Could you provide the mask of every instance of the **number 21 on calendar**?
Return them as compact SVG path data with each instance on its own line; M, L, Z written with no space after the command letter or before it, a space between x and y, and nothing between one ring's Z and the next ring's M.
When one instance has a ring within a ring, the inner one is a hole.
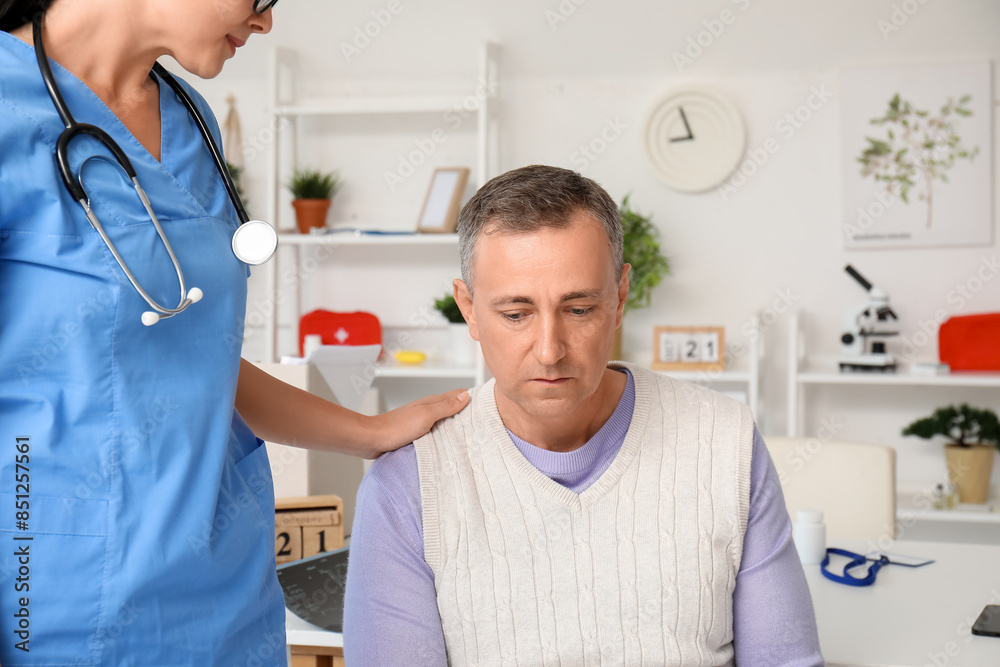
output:
M722 370L724 366L724 327L656 327L654 331L654 357L652 367L658 370Z

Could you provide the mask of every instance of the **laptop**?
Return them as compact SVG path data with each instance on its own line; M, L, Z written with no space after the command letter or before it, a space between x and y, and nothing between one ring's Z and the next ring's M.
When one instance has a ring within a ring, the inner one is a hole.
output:
M338 633L343 631L344 596L347 574L349 546L333 551L325 552L311 557L279 565L277 571L279 582L283 590L286 607L298 617L321 628Z

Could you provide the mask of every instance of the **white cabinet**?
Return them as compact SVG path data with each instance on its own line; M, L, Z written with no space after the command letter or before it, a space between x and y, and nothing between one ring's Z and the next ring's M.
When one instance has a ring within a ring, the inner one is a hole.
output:
M892 387L970 387L990 389L1000 389L1000 373L978 372L959 372L935 376L911 375L904 369L895 373L873 372L839 372L835 365L822 366L811 366L805 350L802 332L803 318L800 312L790 314L789 325L787 394L788 406L787 436L793 437L805 435L803 427L805 391L810 387L823 385L842 386L848 391L854 386L884 387L886 391L892 391Z
M825 365L812 363L806 353L802 335L803 317L801 313L792 313L789 322L787 397L787 435L791 437L820 435L805 432L807 391L825 389L838 392L838 397L856 403L859 410L875 411L897 397L892 395L905 391L937 391L942 397L939 404L961 402L964 398L956 400L953 394L959 390L964 396L970 392L983 393L985 404L995 403L1000 396L1000 373L980 372L959 372L936 376L910 375L905 367L895 373L863 372L839 372L835 360L828 360ZM973 542L999 544L1000 540L1000 498L994 491L987 505L960 505L956 510L934 510L930 504L934 482L924 483L904 479L897 482L897 532L900 539ZM913 455L903 448L899 448L898 463ZM940 468L942 480L947 473L942 451ZM861 437L861 441L874 439Z
M274 362L283 354L296 353L298 319L305 311L317 308L340 309L334 299L304 304L301 275L318 251L330 251L388 274L401 285L416 280L399 269L398 257L439 269L446 268L449 275L458 275L457 237L453 235L354 235L350 234L304 235L292 232L290 212L283 209L281 188L298 161L299 146L316 135L304 133L301 121L308 118L323 119L323 124L310 126L310 132L338 132L338 124L349 127L360 118L377 117L412 118L433 113L445 117L470 96L466 93L405 96L360 97L356 96L309 100L299 99L296 94L297 52L282 48L273 51L268 94L275 131L270 152L268 192L270 218L279 229L279 250L265 269L267 302L262 308L265 324L265 356ZM468 88L478 92L475 103L461 106L463 116L475 117L475 161L472 175L477 188L497 173L496 147L498 142L497 97L499 82L499 46L487 42L480 53L478 77ZM445 360L414 367L381 367L376 371L381 378L456 378L466 385L483 382L486 371L480 354L475 364L456 367ZM437 283L432 280L419 299L424 304L440 296ZM361 279L352 289L377 291ZM400 139L408 146L421 135L417 130L414 137ZM347 226L365 228L365 223L351 220ZM350 170L349 155L342 162L345 171ZM414 229L418 210L413 211Z
M350 535L355 507L355 496L365 471L365 461L354 456L288 446L267 442L266 445L272 473L275 497L279 498L336 493L344 500L344 529L346 534ZM336 398L317 368L312 365L289 365L264 363L257 366L279 380L336 403ZM371 412L362 408L362 412Z
M746 348L743 352L747 358L747 369L743 371L730 370L718 371L657 371L664 375L702 385L743 400L751 409L759 430L764 432L765 428L762 422L760 391L761 362L764 354L764 341L759 327L753 327L746 341ZM727 360L728 365L733 360Z

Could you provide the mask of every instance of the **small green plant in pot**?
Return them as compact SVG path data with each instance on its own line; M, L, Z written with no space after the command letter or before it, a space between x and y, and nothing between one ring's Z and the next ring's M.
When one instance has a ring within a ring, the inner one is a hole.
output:
M451 361L460 366L467 366L473 363L476 351L476 341L472 339L466 322L452 294L446 293L442 298L434 300L434 306L449 322L450 347Z
M623 199L620 209L624 237L623 250L624 262L631 265L629 294L625 306L625 313L635 309L650 306L652 290L659 285L663 276L669 273L670 267L667 258L662 254L659 238L659 231L652 222L652 216L642 214L633 209L630 204L630 194ZM622 359L621 327L616 332L611 359Z
M945 449L949 480L956 485L961 503L985 503L988 497L995 449L1000 448L1000 421L993 410L972 408L967 404L936 409L932 415L915 421L903 429L902 436L911 435L926 439L942 436L948 439Z
M292 205L295 209L298 228L301 233L309 233L311 229L325 226L326 217L330 206L332 197L340 186L340 180L335 172L322 172L306 168L295 170L287 186L293 197Z
M449 323L458 324L466 324L466 321L453 295L447 293L441 298L435 300L434 307L447 319Z

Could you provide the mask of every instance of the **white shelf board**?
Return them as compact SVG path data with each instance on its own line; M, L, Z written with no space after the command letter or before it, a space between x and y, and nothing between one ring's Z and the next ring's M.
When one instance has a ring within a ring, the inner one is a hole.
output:
M897 510L897 520L902 521L924 521L966 523L1000 524L1000 511L994 512L987 507L982 509L975 505L959 504L956 509L946 510Z
M284 245L351 245L396 246L414 245L427 246L457 246L458 240L458 234L355 234L344 232L329 234L278 233L279 246Z
M467 97L468 93L450 95L383 97L346 97L334 100L326 100L304 101L298 104L276 106L273 111L276 116L323 116L346 115L388 114L443 113L459 108L466 113L473 113L477 110L466 110L460 102Z
M959 372L934 376L915 375L904 372L890 373L870 372L854 372L840 373L832 371L815 371L807 370L796 374L796 381L800 384L891 385L898 386L942 386L965 387L1000 387L1000 373L984 372Z
M956 508L939 510L927 507L932 500L930 496L916 485L910 484L901 484L897 493L897 518L901 521L924 521L958 523L1000 524L1000 498L993 492L985 504L973 504L959 503Z
M418 365L379 365L376 370L376 378L412 378L416 379L449 378L475 378L476 370L474 366L435 365L427 363Z
M659 373L674 378L691 382L703 382L746 383L750 383L750 374L747 372L733 371L724 371L720 372L712 371L656 371Z

